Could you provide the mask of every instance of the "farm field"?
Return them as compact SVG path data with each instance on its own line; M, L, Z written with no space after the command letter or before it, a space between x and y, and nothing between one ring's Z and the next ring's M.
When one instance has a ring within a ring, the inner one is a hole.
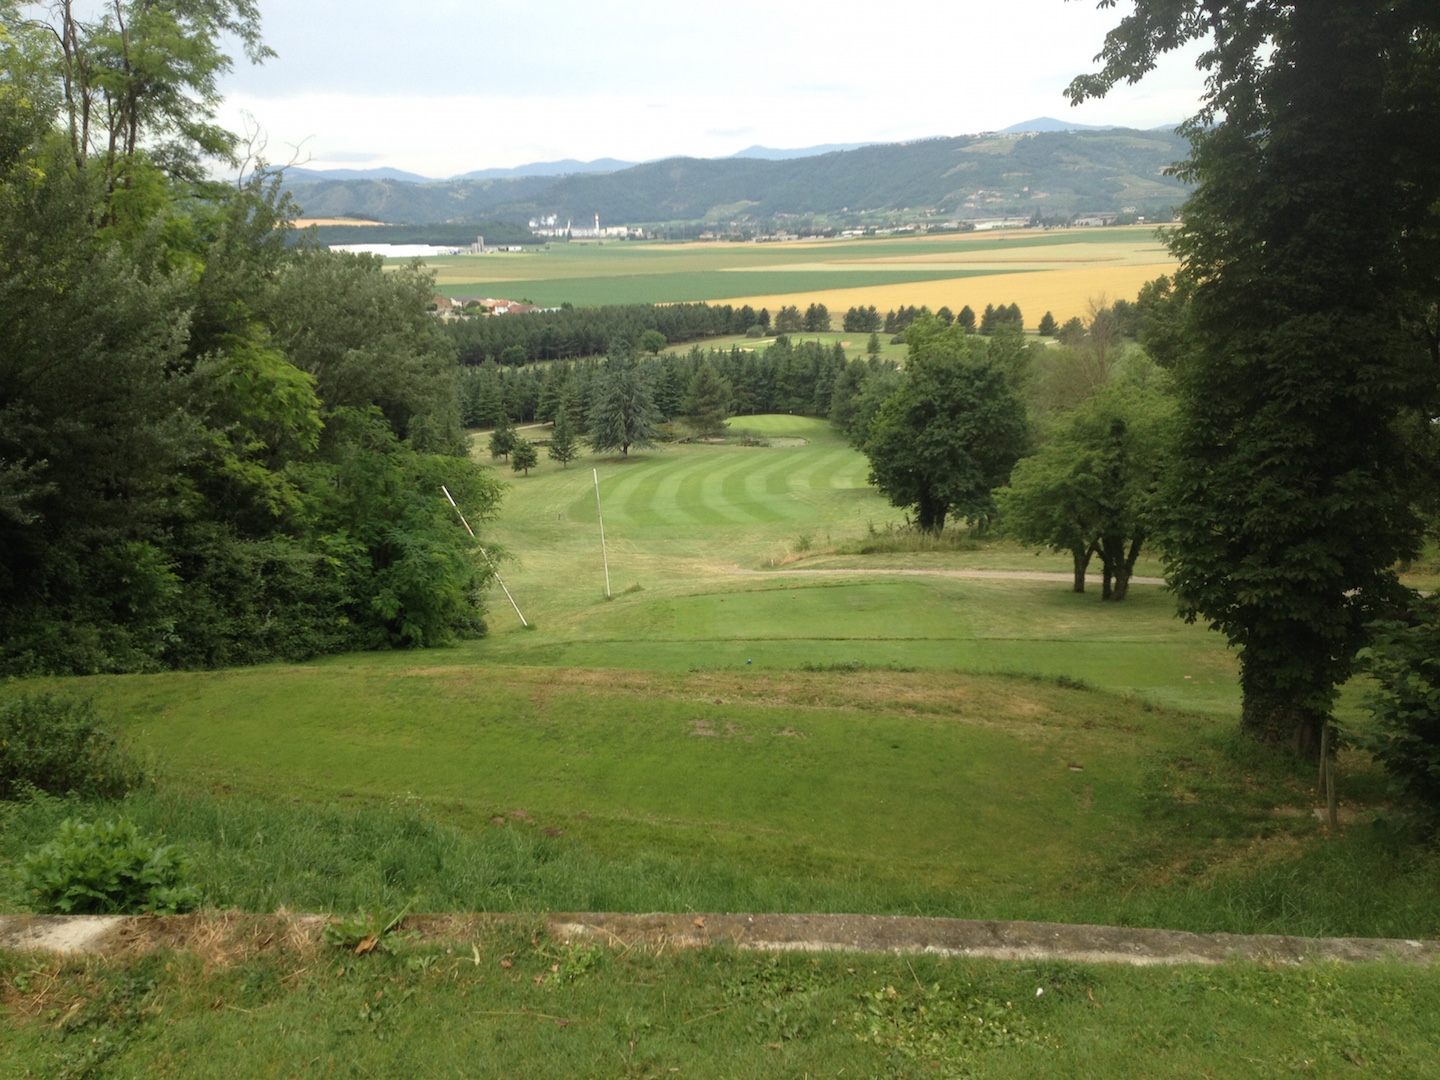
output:
M1085 313L1091 298L1132 298L1143 283L1173 269L1173 261L1148 225L1121 228L994 232L918 237L752 244L568 243L528 253L444 257L429 260L441 292L453 296L503 296L548 306L705 301L776 309L785 304L825 303L837 320L850 306L875 304L882 312L903 305L949 306L955 312L967 303L978 312L988 304L1019 303L1031 329L1047 309L1061 321Z

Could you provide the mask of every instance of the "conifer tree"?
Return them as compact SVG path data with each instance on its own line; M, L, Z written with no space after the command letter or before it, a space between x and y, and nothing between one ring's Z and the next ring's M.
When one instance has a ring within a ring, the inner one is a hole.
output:
M568 468L568 462L579 456L580 449L578 440L575 435L567 411L561 407L556 414L551 440L547 453L550 458L561 463L563 468Z
M492 459L507 458L514 449L517 442L517 437L513 426L507 415L502 412L489 439L489 449Z
M684 405L685 414L697 434L703 437L713 437L723 434L730 411L733 395L730 383L717 375L712 365L707 360L699 364L689 386Z
M516 438L511 455L511 465L512 471L523 471L527 477L529 469L538 463L538 453L535 446L530 440L523 438Z

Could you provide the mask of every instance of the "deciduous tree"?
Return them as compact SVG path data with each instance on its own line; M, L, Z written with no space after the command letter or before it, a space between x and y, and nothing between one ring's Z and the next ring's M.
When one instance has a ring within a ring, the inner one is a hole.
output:
M1028 432L1024 408L1011 383L1007 370L970 349L962 328L945 329L935 319L919 320L909 331L910 353L901 387L882 404L871 422L863 449L871 464L870 480L897 506L913 509L920 529L938 533L952 514L977 523L987 523L995 508L991 492L1005 483L1024 448Z
M1440 219L1440 7L1431 0L1311 0L1293 5L1261 0L1141 0L1105 39L1102 71L1076 79L1068 92L1076 103L1143 76L1163 53L1197 40L1209 41L1200 59L1210 76L1201 111L1186 127L1193 149L1183 175L1196 186L1170 244L1180 258L1179 287L1187 296L1184 343L1174 370L1181 415L1165 537L1169 575L1187 618L1205 620L1240 650L1243 730L1312 755L1377 606L1396 589L1395 562L1415 551L1423 534L1415 503L1432 479L1407 436L1440 412L1436 373L1440 360Z

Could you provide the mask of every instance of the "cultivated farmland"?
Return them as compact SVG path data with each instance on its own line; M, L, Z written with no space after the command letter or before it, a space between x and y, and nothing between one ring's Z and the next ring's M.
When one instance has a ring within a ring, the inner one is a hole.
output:
M954 234L921 237L755 244L570 243L521 254L446 257L429 260L446 295L524 298L544 306L703 301L777 309L785 304L825 303L836 320L851 306L874 305L882 311L905 305L983 309L987 303L1018 303L1031 329L1047 309L1061 321L1085 313L1092 298L1133 298L1142 284L1174 269L1172 260L1149 226L1125 228Z

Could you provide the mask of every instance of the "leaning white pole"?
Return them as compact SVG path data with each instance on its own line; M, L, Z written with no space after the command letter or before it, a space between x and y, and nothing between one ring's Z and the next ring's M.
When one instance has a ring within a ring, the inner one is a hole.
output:
M495 573L496 579L525 627L529 627L528 621L524 617L513 598L483 546L479 544L478 540L468 522L445 485L441 484L442 491L456 512L470 536L477 541L477 546L488 564Z
M610 580L608 570L608 553L606 547L603 524L603 509L601 508L600 491L598 483L598 469L591 469L594 477L597 500L597 512L600 524L600 534L602 545L602 558L604 562L607 599L611 596Z

